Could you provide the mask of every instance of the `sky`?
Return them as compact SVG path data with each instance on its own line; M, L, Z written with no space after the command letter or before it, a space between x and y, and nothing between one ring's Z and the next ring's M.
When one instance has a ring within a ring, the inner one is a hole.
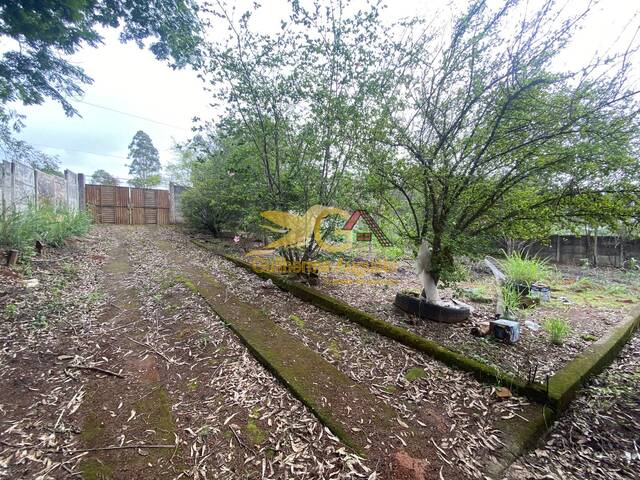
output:
M151 53L132 44L120 44L116 30L103 30L104 44L98 48L85 48L71 57L72 62L82 67L94 81L92 85L84 85L83 103L73 102L82 117L67 117L59 104L51 101L38 105L28 107L13 105L19 112L26 115L26 126L17 136L49 154L58 156L62 168L89 175L98 169L104 169L122 179L129 178L126 157L129 143L138 129L147 132L160 153L161 163L165 166L174 159L173 144L191 138L192 117L211 118L217 113L209 107L210 95L204 91L202 82L191 69L173 70L163 62L157 61ZM569 65L588 60L596 49L603 49L615 40L619 31L629 23L640 4L637 0L604 0L596 8L563 57L563 62ZM449 12L451 3L460 5L463 1L433 0L429 1L396 0L390 3L384 18L396 18L412 15L419 15L429 19L436 15ZM259 21L275 24L281 13L282 0L268 0L270 8L263 8Z

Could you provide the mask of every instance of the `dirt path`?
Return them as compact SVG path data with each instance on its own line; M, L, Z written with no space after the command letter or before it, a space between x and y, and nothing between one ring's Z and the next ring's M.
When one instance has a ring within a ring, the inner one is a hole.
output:
M89 238L68 251L52 253L53 257L26 274L40 279L41 286L27 291L16 283L17 317L0 325L3 340L0 403L3 418L0 433L0 474L10 478L108 478L341 479L442 478L483 478L483 470L504 452L502 421L527 415L532 406L519 396L500 402L493 389L420 354L301 301L233 265L194 246L185 235L171 228L96 227ZM258 361L213 310L224 316L289 372L290 378L310 392L316 411L330 414L368 456L363 460L339 440ZM38 311L47 308L44 321ZM66 255L65 265L56 255Z
M249 347L253 354L306 405L311 409L318 418L349 447L360 455L383 460L383 473L392 474L388 467L392 465L393 455L401 452L415 458L429 458L434 459L422 470L427 478L436 478L442 471L447 478L455 478L460 473L438 459L436 446L429 441L432 437L439 438L448 433L444 419L434 415L422 415L420 428L413 428L401 420L392 407L369 391L366 386L354 381L297 338L279 326L263 311L235 297L224 284L217 282L205 269L191 267L183 256L177 262L189 280L187 284L199 293ZM170 251L173 247L166 242L156 241L156 245L164 251Z
M89 241L80 244L68 261L76 271L75 280L64 285L59 302L67 305L61 315L52 315L40 326L34 326L32 304L49 305L51 284L60 272L52 267L34 273L42 286L27 292L16 285L19 312L2 345L2 390L0 394L0 408L3 414L0 444L0 474L9 478L77 478L78 473L85 479L178 478L366 478L373 472L326 430L315 417L261 366L199 296L188 289L170 267L170 256L153 246L153 230L118 228L95 228ZM95 301L73 303L89 296ZM102 369L74 368L70 365Z

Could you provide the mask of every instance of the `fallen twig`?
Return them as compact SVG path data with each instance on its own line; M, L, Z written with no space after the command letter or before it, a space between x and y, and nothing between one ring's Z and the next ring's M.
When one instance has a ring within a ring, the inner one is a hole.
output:
M65 453L70 453L68 454L85 452L102 451L116 450L137 448L144 449L172 449L176 447L175 443L171 445L159 444L128 444L130 445L114 446L98 447L82 449L77 449L71 450L64 452ZM63 451L53 450L46 450L49 452L58 453L63 453Z
M94 366L69 365L68 366L67 368L71 368L96 371L102 373L120 378L125 378L124 376L118 373L98 367Z
M129 340L141 346L143 346L147 348L155 353L164 359L169 363L173 362L161 352L156 349L150 345L142 342L140 342L132 338L128 337L125 337Z
M255 455L256 454L255 450L254 450L246 445L239 437L236 431L229 425L228 427L231 431L235 437L239 445L247 450L248 450L254 454Z

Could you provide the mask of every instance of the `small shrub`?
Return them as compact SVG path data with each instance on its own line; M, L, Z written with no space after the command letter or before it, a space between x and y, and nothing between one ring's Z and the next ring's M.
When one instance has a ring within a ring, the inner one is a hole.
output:
M16 304L10 303L6 305L5 306L3 310L3 316L7 319L12 319L16 317L17 315L18 309Z
M544 321L543 326L546 332L550 335L552 343L556 345L562 345L565 339L572 329L566 320L558 317L550 317Z
M518 284L532 285L530 284L546 279L550 273L550 269L547 263L543 260L536 258L531 258L520 252L513 252L510 254L505 253L505 259L500 263L509 281Z
M516 287L510 284L505 284L500 287L501 289L505 311L505 313L510 312L515 312L519 309L520 305L520 295L517 290Z
M31 205L24 211L7 211L0 219L0 246L7 249L13 249L21 251L21 258L28 258L34 255L36 241L55 247L61 246L69 237L84 234L90 229L91 217L88 212L80 212L71 210L65 207L53 206L46 203L38 207Z

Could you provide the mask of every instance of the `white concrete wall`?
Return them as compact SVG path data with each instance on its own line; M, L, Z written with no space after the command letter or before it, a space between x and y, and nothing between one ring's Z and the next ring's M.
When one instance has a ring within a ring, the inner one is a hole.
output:
M64 205L74 210L78 210L80 196L79 191L78 176L74 173L67 170L64 177L48 174L18 162L4 162L0 163L0 207L3 211L10 208L21 210L26 208L30 203L39 204L49 202L59 205Z

